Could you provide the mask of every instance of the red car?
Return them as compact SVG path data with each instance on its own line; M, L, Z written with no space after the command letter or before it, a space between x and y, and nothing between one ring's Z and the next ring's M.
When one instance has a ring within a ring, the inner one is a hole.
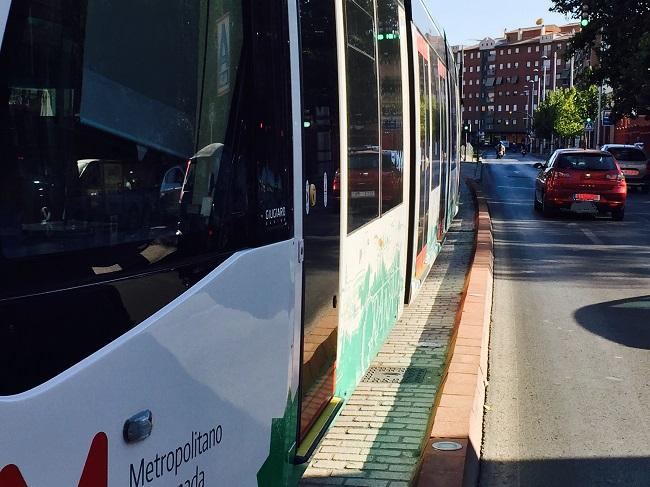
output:
M549 215L561 208L577 213L599 213L610 212L614 220L623 220L627 193L627 187L625 178L617 162L610 153L596 150L562 149L556 151L545 164L538 163L533 166L541 170L536 178L534 203L535 209Z

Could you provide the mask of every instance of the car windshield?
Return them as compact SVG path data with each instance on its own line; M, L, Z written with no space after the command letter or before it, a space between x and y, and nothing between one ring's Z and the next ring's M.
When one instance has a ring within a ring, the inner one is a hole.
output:
M564 154L559 156L556 167L560 169L587 170L592 171L607 171L616 169L616 165L613 157L605 154L589 153L584 154L578 153L573 154Z
M621 161L638 162L642 162L646 161L646 157L642 150L634 148L620 148L609 148L608 152L612 154L617 160Z

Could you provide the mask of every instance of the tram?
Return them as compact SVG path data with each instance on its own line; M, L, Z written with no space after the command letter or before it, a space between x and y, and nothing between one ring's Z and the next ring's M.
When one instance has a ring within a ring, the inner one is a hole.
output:
M403 310L428 274L458 207L460 113L459 72L443 32L435 25L431 0L200 0L189 2L166 0L6 0L0 6L0 470L1 487L295 486L304 464L366 370Z

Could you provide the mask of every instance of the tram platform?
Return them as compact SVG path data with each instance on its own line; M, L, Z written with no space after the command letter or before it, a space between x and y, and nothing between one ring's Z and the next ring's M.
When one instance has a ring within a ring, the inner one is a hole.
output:
M476 206L471 192L464 181L461 185L460 209L429 275L414 302L406 308L366 374L313 455L300 483L304 487L331 485L367 487L405 487L413 484L417 476L424 448L429 448L435 402L440 400L439 391L448 360L451 355L450 347L466 283L466 278L474 255L476 228ZM474 165L467 162L462 169L463 178L473 175ZM456 348L463 345L456 340Z

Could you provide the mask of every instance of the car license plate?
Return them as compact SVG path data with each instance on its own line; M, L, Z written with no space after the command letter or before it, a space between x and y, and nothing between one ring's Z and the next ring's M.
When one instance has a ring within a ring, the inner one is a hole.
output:
M596 194L578 193L580 194L574 194L574 200L583 202L588 201L586 202L595 201L600 201L600 195Z
M622 173L627 176L635 176L639 175L639 171L635 169L622 169Z
M351 197L354 198L366 198L375 197L375 191L352 191L351 193Z
M577 213L596 213L597 211L596 205L592 202L582 201L580 202L576 202L571 205L571 211Z

